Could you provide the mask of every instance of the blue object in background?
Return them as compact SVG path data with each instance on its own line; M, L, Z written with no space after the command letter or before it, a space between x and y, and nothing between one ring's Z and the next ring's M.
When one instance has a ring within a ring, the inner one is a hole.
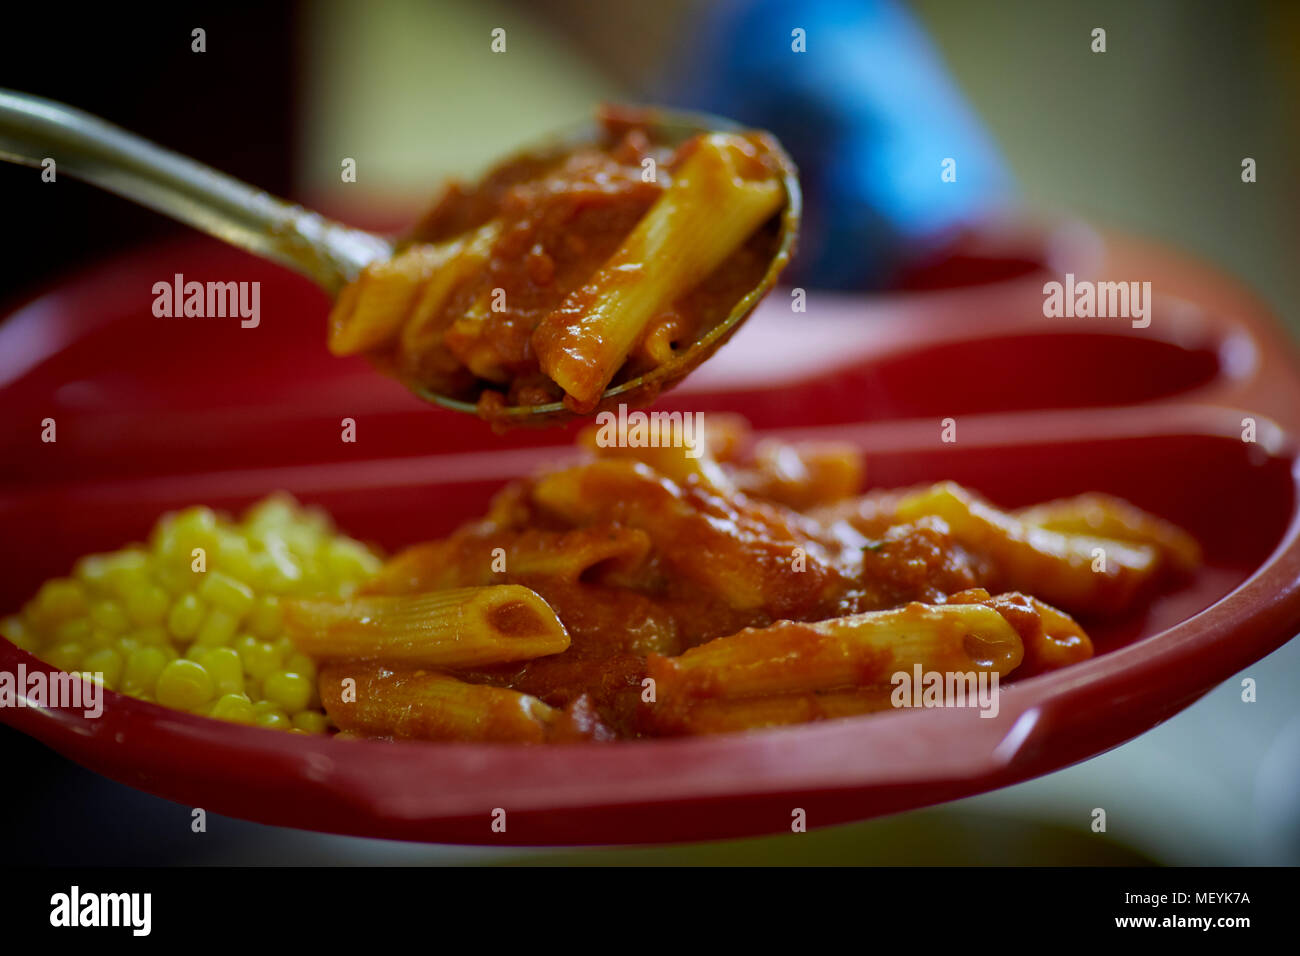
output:
M708 11L655 96L669 104L711 111L775 133L798 163L805 194L805 216L793 278L816 287L872 289L887 287L903 265L930 252L965 225L1004 204L1012 193L1010 178L995 147L957 89L925 33L906 10L889 0L730 0ZM943 182L941 175L945 159L955 160L955 182ZM795 29L803 29L807 52L793 50Z

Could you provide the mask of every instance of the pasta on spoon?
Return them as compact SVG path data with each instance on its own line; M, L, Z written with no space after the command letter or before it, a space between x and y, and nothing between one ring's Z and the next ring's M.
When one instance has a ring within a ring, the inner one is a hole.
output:
M412 388L432 395L455 396L495 423L513 423L512 409L554 408L552 416L589 413L612 402L644 405L715 350L772 284L789 258L799 208L791 161L772 137L760 132L706 132L667 144L648 113L605 111L598 141L523 154L500 164L474 187L451 184L392 259L373 264L343 290L330 316L329 347L337 355L364 354Z

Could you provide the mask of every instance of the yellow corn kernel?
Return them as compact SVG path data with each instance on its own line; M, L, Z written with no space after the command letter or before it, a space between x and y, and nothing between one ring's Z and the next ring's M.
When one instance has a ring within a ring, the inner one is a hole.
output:
M314 681L317 674L315 662L306 655L295 651L285 657L284 670L300 674Z
M111 583L112 577L125 571L143 570L148 564L148 555L146 550L138 544L133 544L118 550L101 554L96 556L92 556L91 560L98 559L99 571Z
M279 597L273 594L266 594L257 598L244 623L250 633L265 640L280 637L283 629L283 614Z
M210 570L198 589L198 594L214 607L224 610L237 619L242 618L252 606L254 599L254 591L241 581L220 571Z
M185 544L195 546L203 546L215 540L219 519L213 510L204 506L192 506L177 513L174 527L178 536L186 537Z
M175 529L176 513L166 513L156 521L150 534L148 542L151 550L155 555L163 557L172 555L177 552Z
M92 554L80 558L74 565L73 574L75 578L83 583L92 592L101 593L109 589L108 575L113 566L111 555L101 554Z
M238 626L238 621L235 616L220 608L215 608L209 611L196 636L196 644L205 647L227 646L235 636Z
M204 651L198 660L212 678L216 693L221 695L245 693L245 682L243 665L238 653L233 648L221 647Z
M268 676L282 668L282 654L273 644L260 641L250 636L245 636L236 641L235 647L240 656L247 674L259 681L265 681Z
M41 635L50 628L48 622L43 620L42 612L34 600L29 600L21 609L19 616L26 628L36 634Z
M68 578L57 578L44 582L31 603L31 609L34 619L44 627L53 627L86 613L88 602L86 589L81 582Z
M358 541L348 538L339 538L330 542L325 549L325 561L327 569L336 579L345 580L367 577L377 572L382 563L371 551Z
M111 599L100 599L94 601L90 606L90 620L97 629L113 634L122 634L130 628L130 621L124 609L120 603Z
M303 558L316 552L319 548L320 542L317 536L308 528L298 523L290 523L275 530L275 536L282 546L297 558Z
M215 566L237 580L251 579L254 575L253 552L247 540L242 536L234 532L223 530L216 547L215 563L211 553L208 557L209 574Z
M112 648L104 648L87 653L81 665L85 671L102 674L102 683L111 689L116 689L122 677L124 669L124 662L121 654Z
M169 646L170 642L166 631L163 627L155 625L150 627L138 628L127 633L122 637L132 639L138 646Z
M166 618L171 601L170 596L165 589L151 581L147 581L127 589L122 599L128 616L136 625L149 626L160 624Z
M41 641L35 632L20 618L16 616L11 616L0 621L0 635L8 639L22 650L33 651L40 645Z
M237 723L250 725L254 723L256 714L250 701L243 693L226 693L217 699L209 711L208 716Z
M315 710L304 710L293 715L291 719L295 729L314 734L321 734L327 732L329 725L329 718L324 714Z
M164 564L157 565L153 569L154 580L172 595L181 595L188 594L196 588L204 576L193 571L187 563L183 566Z
M328 577L318 561L303 561L303 577L293 590L293 594L302 595L325 592L330 590L330 583Z
M211 700L214 690L213 680L206 670L195 661L179 659L167 664L159 675L155 692L158 702L166 706L186 710L195 710Z
M297 509L296 501L285 493L274 493L249 507L244 516L243 523L248 532L256 532L286 526L293 522Z
M154 548L159 554L177 558L182 557L188 562L194 548L201 548L208 552L213 550L218 540L219 518L211 508L197 506L163 517L156 526L153 540Z
M45 660L58 669L69 672L81 669L81 664L84 654L84 648L80 643L68 642L54 647L43 656Z
M260 571L262 584L269 590L280 592L293 590L300 585L303 579L303 572L301 564L281 538L273 537L266 542L266 552L257 556L263 559Z
M105 576L107 591L124 600L131 593L152 583L149 572L150 562L147 554L141 551L127 550L108 556L109 566Z
M263 682L263 694L265 699L274 703L290 714L304 710L310 702L312 686L312 681L303 675L289 671L282 670L272 673Z
M289 715L277 707L263 700L254 704L255 717L253 722L258 726L275 729L287 730L293 728Z
M100 650L104 649L115 648L120 635L108 632L95 627L91 631L86 643L88 650Z
M136 696L153 695L159 677L168 662L162 650L153 646L136 647L128 653L122 679L122 692Z
M196 594L188 593L176 599L168 613L167 628L173 636L182 640L191 639L197 634L207 614L207 607Z
M265 554L259 551L254 551L249 554L247 566L247 570L241 572L240 580L248 586L253 592L264 591L270 589L269 572L269 560Z
M92 629L91 622L88 617L79 617L64 621L55 627L50 636L50 640L55 643L77 643L88 644Z

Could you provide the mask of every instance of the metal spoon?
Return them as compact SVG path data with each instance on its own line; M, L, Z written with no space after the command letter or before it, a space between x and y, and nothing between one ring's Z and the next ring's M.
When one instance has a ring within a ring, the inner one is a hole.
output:
M59 170L178 220L240 248L304 273L333 296L369 263L393 256L396 240L350 227L279 198L157 145L80 110L36 96L0 89L0 159L38 167L48 158L54 159ZM758 285L739 298L726 318L689 346L678 360L606 390L601 400L644 401L684 378L735 331L771 287L792 253L802 204L797 177L791 164L783 177L787 198L772 260ZM654 141L672 145L701 132L741 130L734 122L706 115L652 109L649 124ZM536 406L510 406L493 414L506 424L537 424L571 416L560 401ZM534 150L570 147L597 140L597 126L589 123L554 136ZM476 404L415 386L411 390L421 398L458 411L476 413Z

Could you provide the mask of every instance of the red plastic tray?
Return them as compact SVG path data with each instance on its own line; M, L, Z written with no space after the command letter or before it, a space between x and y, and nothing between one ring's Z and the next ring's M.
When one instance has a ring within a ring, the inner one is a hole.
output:
M1297 509L1300 379L1291 347L1257 301L1203 266L1149 246L1111 237L1095 251L1053 262L1045 244L1023 264L959 260L951 275L1001 280L946 289L942 265L913 284L927 290L870 299L812 293L807 314L791 314L784 289L776 291L733 342L661 405L738 412L778 435L850 438L867 450L869 482L883 487L951 477L1010 507L1091 489L1117 493L1192 530L1205 547L1208 563L1193 581L1126 619L1091 623L1099 655L1075 667L1004 685L996 720L967 709L901 711L797 727L707 738L552 747L343 741L292 735L201 719L110 693L100 720L61 710L2 709L0 718L94 771L176 801L266 823L372 836L460 843L577 844L677 841L787 831L796 806L818 827L924 805L1006 785L1099 754L1168 718L1300 630L1300 524ZM322 347L325 298L302 280L215 243L197 240L125 256L33 300L0 325L0 533L5 544L0 609L15 609L49 576L65 573L78 555L141 539L163 510L198 502L235 509L279 487L327 508L347 532L394 548L442 533L481 510L500 482L553 458L573 432L521 432L499 438L474 419L427 407L359 362L334 360ZM1156 295L1154 321L1143 331L1120 319L1048 320L1042 316L1044 264L1108 278L1152 280ZM153 319L151 285L178 272L190 279L261 280L263 324L242 330L236 320ZM0 640L0 669L46 666ZM39 441L45 417L57 419L57 444ZM357 443L339 441L344 417L357 420ZM957 419L957 443L939 441L945 417ZM1257 419L1257 443L1240 440L1246 416ZM507 811L506 833L490 829L496 808Z

